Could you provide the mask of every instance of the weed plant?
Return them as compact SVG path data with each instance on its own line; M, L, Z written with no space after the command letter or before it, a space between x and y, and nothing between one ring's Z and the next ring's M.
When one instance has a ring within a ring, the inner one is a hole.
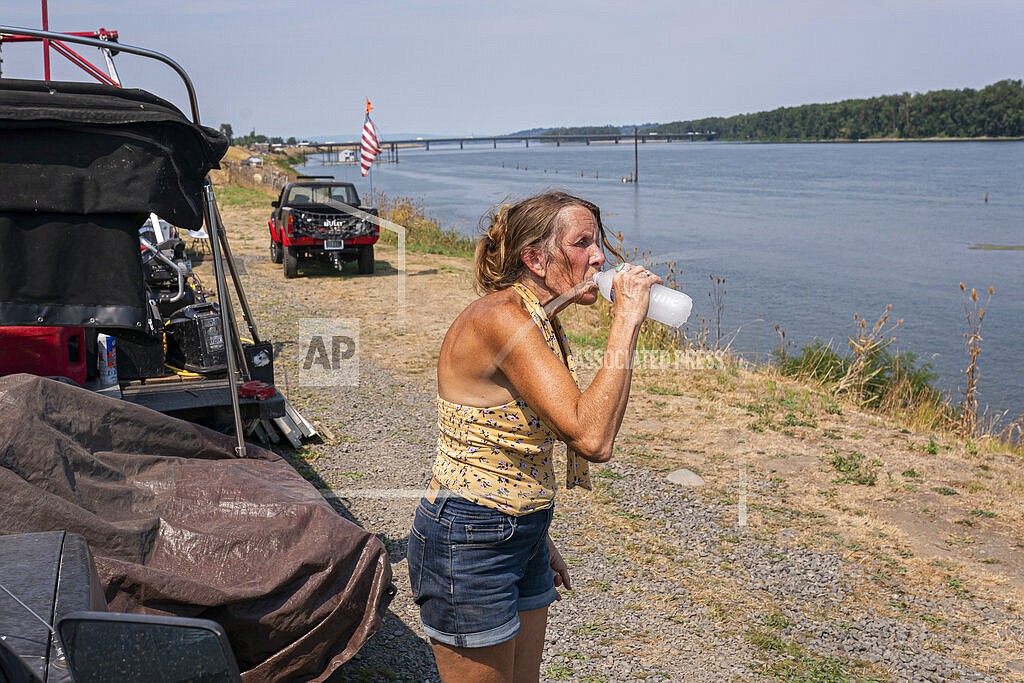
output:
M269 159L272 164L289 175L289 179L294 179L298 174L295 170L295 166L300 166L306 163L307 159L306 155L297 153L293 155L286 153L277 153L269 155Z
M406 248L412 251L472 258L474 251L474 241L453 230L442 228L438 220L427 217L421 203L409 197L390 197L382 192L376 192L376 203L380 217L406 229ZM389 230L381 230L380 241L384 243L398 244L398 235Z
M918 365L914 352L892 350L891 346L895 340L894 331L902 324L902 320L890 321L891 305L887 308L869 330L866 319L854 314L855 331L848 341L850 353L843 356L832 344L817 340L802 348L798 354L792 354L784 333L777 327L781 342L775 351L776 366L781 374L816 381L836 395L852 401L862 407L900 416L910 423L924 429L951 428L956 422L955 411L941 393L931 386L937 376L928 364Z
M988 298L982 306L975 288L971 288L969 297L962 281L959 285L964 301L965 314L968 330L963 334L969 358L969 362L965 371L966 383L963 400L960 405L960 424L963 435L968 438L975 436L978 429L978 411L976 394L980 375L978 361L981 351L981 331L986 309L994 293L994 288L990 287L988 291Z

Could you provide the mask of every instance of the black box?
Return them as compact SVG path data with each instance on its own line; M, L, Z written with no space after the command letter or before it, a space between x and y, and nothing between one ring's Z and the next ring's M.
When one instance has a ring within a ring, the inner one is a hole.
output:
M256 344L243 343L242 347L244 356L251 380L258 380L270 385L274 385L273 346L270 341L263 341Z
M133 335L130 339L123 335L116 338L116 358L118 381L133 380L157 377L167 374L164 364L164 344L162 336L156 337L145 335Z

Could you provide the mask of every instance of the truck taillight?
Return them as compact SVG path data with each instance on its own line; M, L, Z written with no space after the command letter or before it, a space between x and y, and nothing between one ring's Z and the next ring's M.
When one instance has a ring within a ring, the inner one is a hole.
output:
M289 237L293 236L294 216L289 213L286 225L286 232Z

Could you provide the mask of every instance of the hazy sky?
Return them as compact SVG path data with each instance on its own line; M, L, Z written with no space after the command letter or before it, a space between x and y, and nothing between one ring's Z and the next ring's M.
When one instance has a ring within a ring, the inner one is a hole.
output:
M1004 78L1024 78L1024 1L1018 0L678 0L591 1L577 0L505 0L501 2L458 0L292 0L49 0L50 29L62 31L117 29L122 41L163 52L184 66L197 86L203 123L214 127L227 121L238 134L254 129L266 135L355 138L362 124L365 96L373 100L375 121L384 138L405 134L486 135L536 127L663 122L894 93L983 86ZM125 85L147 88L184 106L182 91L165 68L142 66L137 58L122 54L116 61ZM41 47L17 44L3 48L3 76L40 77ZM0 0L0 24L41 27L38 0ZM85 47L87 57L99 59L97 51ZM71 72L63 68L54 75L66 78Z

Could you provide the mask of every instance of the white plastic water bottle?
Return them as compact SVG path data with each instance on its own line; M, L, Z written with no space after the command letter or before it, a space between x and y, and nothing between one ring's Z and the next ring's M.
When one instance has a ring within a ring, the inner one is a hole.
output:
M650 300L647 317L673 327L680 327L688 318L692 308L692 299L684 293L659 284L654 284L651 289ZM615 270L599 271L593 278L603 296L609 301L614 301L613 280Z

